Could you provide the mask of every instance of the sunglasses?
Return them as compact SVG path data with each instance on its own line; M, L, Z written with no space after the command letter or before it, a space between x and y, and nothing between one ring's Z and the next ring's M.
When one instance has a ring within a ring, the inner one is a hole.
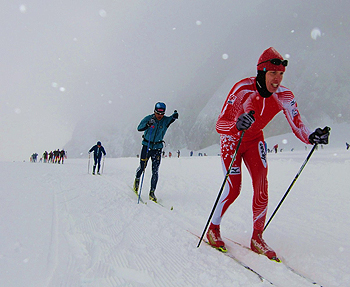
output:
M262 62L257 65L258 67L261 64L268 62L272 62L271 63L278 66L279 65L283 65L285 68L288 64L288 60L283 60L276 58L274 59L270 59Z
M156 114L160 115L164 115L166 113L162 112L159 112L155 111Z

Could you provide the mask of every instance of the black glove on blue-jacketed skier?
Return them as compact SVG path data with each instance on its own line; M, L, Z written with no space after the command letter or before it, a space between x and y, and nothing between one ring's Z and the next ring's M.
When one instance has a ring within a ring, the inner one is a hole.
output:
M97 174L100 174L100 168L101 164L100 164L102 156L102 153L105 157L106 155L106 153L104 147L102 146L100 141L98 141L97 144L92 147L89 151L89 153L94 152L94 161L93 170L92 174L95 175L96 166L97 164Z
M142 119L138 126L137 130L141 132L144 131L142 145L140 160L140 166L137 168L134 183L134 190L137 195L141 176L143 172L147 165L148 159L151 158L152 164L152 169L151 186L149 195L149 199L157 202L157 199L154 193L155 191L158 180L158 174L159 166L161 161L161 157L163 146L163 139L169 126L178 118L178 112L175 110L171 116L165 116L166 106L163 102L157 102L155 105L154 113L149 115Z

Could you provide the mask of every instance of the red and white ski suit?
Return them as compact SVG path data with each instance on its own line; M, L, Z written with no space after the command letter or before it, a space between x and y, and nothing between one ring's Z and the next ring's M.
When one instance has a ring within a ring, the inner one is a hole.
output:
M263 133L263 128L282 110L295 135L304 143L310 144L308 138L311 132L302 122L293 93L284 86L280 86L277 91L267 98L261 97L256 87L256 78L252 77L241 80L234 85L227 97L217 121L216 128L217 132L221 134L221 157L225 175L229 167L238 142L240 137L241 133L236 127L236 123L239 116L250 111L254 111L255 122L251 126L244 135L235 160L233 164L223 192L213 216L212 224L219 225L223 216L227 209L236 199L239 196L241 188L241 163L243 159L252 179L252 183L254 191L252 204L254 229L263 230L266 218L268 199L268 191L266 151Z

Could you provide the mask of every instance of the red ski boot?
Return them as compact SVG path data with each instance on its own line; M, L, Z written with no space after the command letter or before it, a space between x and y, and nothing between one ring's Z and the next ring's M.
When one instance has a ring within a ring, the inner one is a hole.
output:
M208 243L213 247L224 253L228 251L227 250L225 246L225 244L221 238L220 233L220 225L215 225L211 223L208 230L206 235L208 240Z
M255 230L254 228L254 230L251 241L251 247L252 251L257 252L255 253L261 254L266 256L271 260L278 262L281 262L279 258L277 256L274 250L270 248L262 238L262 232L264 231Z

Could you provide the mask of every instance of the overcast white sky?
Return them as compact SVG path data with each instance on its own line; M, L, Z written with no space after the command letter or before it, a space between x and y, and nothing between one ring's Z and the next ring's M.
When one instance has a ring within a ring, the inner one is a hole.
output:
M201 24L195 14L189 19L183 19L177 10L181 6L159 1L31 1L27 3L16 1L1 4L1 50L2 54L1 77L1 127L0 160L27 160L33 152L41 153L45 150L61 149L70 139L76 123L80 120L112 110L123 120L121 112L136 108L140 98L150 97L152 105L159 95L152 94L147 88L156 86L167 87L169 95L173 92L175 87L187 80L184 74L174 80L179 55L183 56L181 62L187 62L187 70L192 73L198 62L205 59L208 48L197 42L202 52L189 54L184 53L180 39L185 40L174 33L190 28L194 30L186 35L191 35ZM186 15L191 12L187 10L199 11L198 16L204 13L210 13L208 7L197 10L201 3L186 6ZM159 34L171 36L154 45ZM165 41L172 48L165 53L162 45Z
M0 114L2 123L1 127L0 160L27 160L34 151L40 154L45 150L61 149L70 139L77 122L93 116L104 125L103 113L115 113L117 118L109 117L105 121L120 121L138 106L145 102L150 103L150 110L155 101L177 95L175 89L186 85L193 77L203 61L211 55L213 46L220 44L220 39L229 32L223 25L224 21L216 22L217 17L230 17L224 1L219 5L204 5L199 1L178 1L174 4L168 1L32 1L25 3L18 1L10 1L1 4L1 40L2 64L0 68L2 84L0 88L1 96ZM207 37L203 36L203 30L209 33ZM191 52L186 48L191 45Z

